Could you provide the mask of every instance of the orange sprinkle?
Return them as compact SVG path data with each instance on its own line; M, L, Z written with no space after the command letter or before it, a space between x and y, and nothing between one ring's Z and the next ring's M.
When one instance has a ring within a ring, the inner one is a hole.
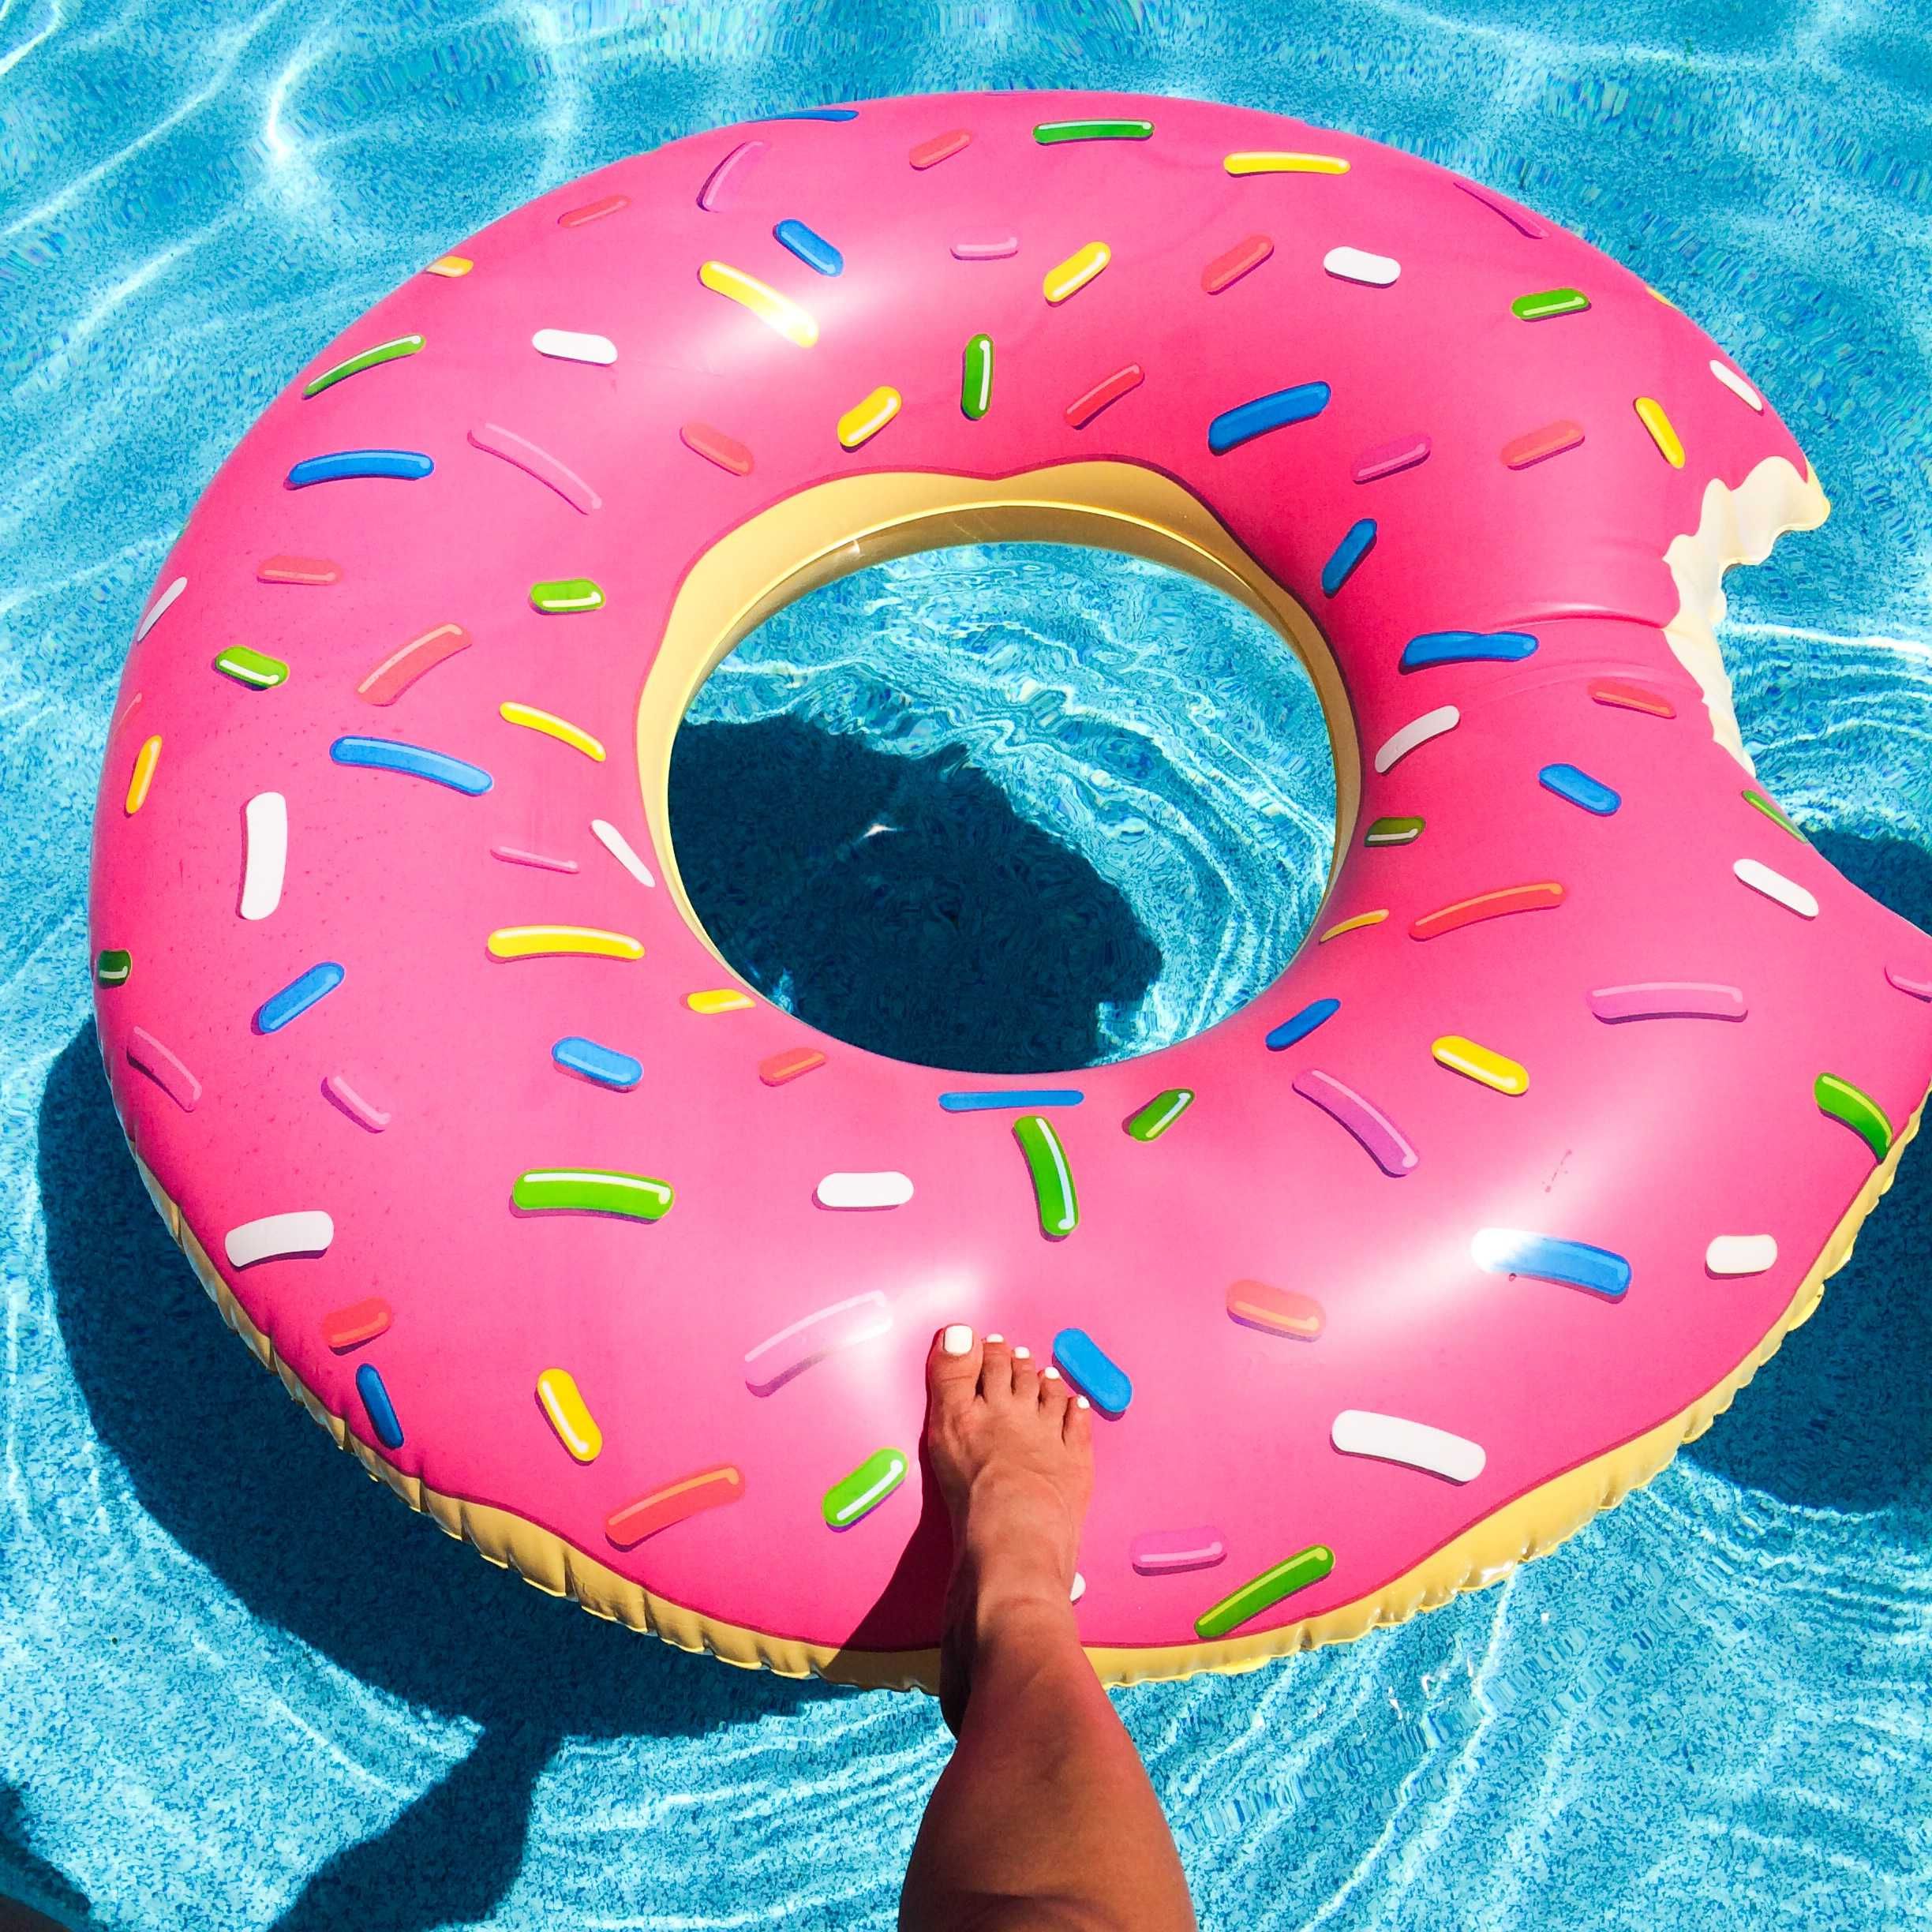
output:
M1201 271L1200 282L1203 290L1210 294L1216 294L1258 267L1273 253L1274 245L1271 238L1264 234L1250 234L1208 264Z
M441 256L429 265L425 272L447 278L459 278L467 275L475 265L470 259L451 253Z
M769 1057L760 1062L758 1070L759 1079L768 1086L781 1085L825 1064L826 1054L814 1049L803 1047L788 1050Z
M908 162L914 170L924 170L953 156L972 142L972 134L966 129L954 129L934 137L913 147L908 152Z
M753 467L753 454L746 445L712 425L693 420L680 426L680 438L691 451L728 472L742 476L750 474Z
M607 1519L606 1530L611 1542L626 1549L660 1532L708 1509L738 1500L745 1492L745 1479L736 1466L724 1466L699 1473L656 1490L620 1508Z
M1318 943L1322 943L1350 931L1376 925L1385 921L1389 915L1387 908L1380 908L1350 917L1328 928L1318 936Z
M329 1312L323 1319L323 1335L328 1347L338 1353L348 1351L386 1332L391 1324L392 1312L387 1301L379 1297L373 1297Z
M1427 940L1474 923L1511 914L1556 908L1564 897L1564 887L1555 882L1544 882L1498 889L1455 903L1416 919L1410 928L1412 938Z
M264 560L257 567L257 581L268 583L316 586L324 586L341 582L343 572L340 565L331 560L279 554Z
M1634 710L1666 719L1676 716L1675 706L1667 697L1646 687L1622 680L1599 680L1589 685L1589 695L1597 703Z
M1112 403L1140 385L1144 380L1144 370L1137 362L1131 362L1111 373L1065 407L1065 419L1073 428L1080 429Z
M1513 470L1527 467L1583 443L1586 434L1581 425L1566 419L1555 421L1515 437L1503 445L1500 453L1503 463Z
M1246 1279L1234 1282L1226 1290L1226 1307L1230 1318L1243 1325L1312 1341L1322 1332L1325 1317L1321 1305L1309 1296Z
M621 194L615 194L564 212L558 217L558 226L568 229L582 226L619 211L630 204L629 197Z

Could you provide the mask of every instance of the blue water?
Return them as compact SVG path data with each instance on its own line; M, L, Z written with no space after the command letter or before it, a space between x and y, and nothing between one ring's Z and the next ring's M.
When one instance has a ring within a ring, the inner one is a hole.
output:
M929 1703L750 1678L607 1628L490 1570L368 1485L225 1335L148 1208L118 1145L87 1023L83 900L92 781L126 636L169 540L215 466L305 356L413 268L511 203L631 149L773 104L965 84L1135 86L1277 106L1403 145L1508 189L1609 248L1713 330L1785 412L1837 502L1832 522L1735 582L1729 648L1747 736L1768 784L1859 882L1932 925L1932 56L1912 7L1871 0L1476 0L1277 4L638 6L11 0L0 15L0 1886L88 1923L134 1929L889 1926L902 1862L946 1741ZM1932 1156L1917 1148L1820 1313L1716 1429L1649 1489L1514 1580L1397 1631L1259 1674L1120 1695L1176 1830L1205 1926L1401 1932L1705 1926L1894 1929L1932 1922ZM942 859L1002 915L933 955L964 973L952 1020L901 998L885 1025L957 1028L995 1056L1069 1042L1098 1058L1193 1028L1266 977L1302 919L1326 803L1305 691L1279 666L1226 676L1232 623L1192 586L1038 552L908 563L776 626L703 695L680 854L705 866L704 785L760 767L840 893L908 919ZM836 942L800 911L710 908L785 996L861 1026ZM1030 1040L990 1008L1028 900L1054 917L1070 983ZM876 668L853 653L870 607Z

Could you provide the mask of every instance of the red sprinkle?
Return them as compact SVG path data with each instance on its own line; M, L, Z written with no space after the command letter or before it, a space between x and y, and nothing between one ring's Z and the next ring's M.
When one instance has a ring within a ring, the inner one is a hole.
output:
M1307 1340L1318 1338L1325 1323L1322 1305L1309 1296L1249 1279L1234 1282L1226 1292L1226 1309L1230 1318L1243 1325Z
M323 1333L328 1346L338 1354L353 1350L386 1332L391 1324L392 1312L388 1302L379 1297L373 1297L331 1312L323 1317Z
M1600 680L1589 685L1589 695L1597 703L1637 711L1663 718L1674 718L1676 714L1675 705L1664 695L1643 686L1621 680Z
M816 1050L802 1047L788 1050L767 1058L760 1063L758 1071L760 1080L769 1087L783 1084L825 1064L826 1054Z
M750 474L753 468L753 454L746 445L710 425L694 421L682 425L679 435L686 447L711 462L738 476Z
M263 560L257 567L258 581L267 583L319 586L331 585L341 581L341 566L331 560L278 555Z
M744 1494L745 1478L736 1466L724 1466L704 1471L650 1493L622 1507L607 1519L607 1534L613 1544L625 1549L702 1511L739 1500Z
M1109 406L1141 384L1144 379L1144 372L1141 365L1133 361L1114 372L1066 406L1065 419L1074 429L1082 428Z
M1581 425L1570 420L1559 420L1515 437L1503 445L1500 453L1502 462L1513 470L1525 468L1578 445L1585 440L1585 432Z
M460 626L446 623L412 640L370 672L357 687L357 695L369 704L385 706L394 702L415 680L451 657L467 648L472 640Z
M1417 432L1374 447L1357 458L1353 473L1355 483L1365 484L1421 464L1428 459L1432 447L1430 437Z
M1414 920L1410 928L1412 938L1427 940L1477 923L1512 914L1556 908L1564 898L1564 889L1559 883L1545 882L1498 889L1451 904Z
M1203 290L1210 294L1218 294L1267 260L1275 250L1271 238L1257 233L1246 238L1210 261L1201 271L1200 282Z
M936 136L912 148L908 156L912 168L923 171L959 152L972 142L972 134L966 129L956 129Z
M558 225L568 229L580 227L617 212L630 204L630 197L622 194L613 194L590 204L565 212L558 217Z

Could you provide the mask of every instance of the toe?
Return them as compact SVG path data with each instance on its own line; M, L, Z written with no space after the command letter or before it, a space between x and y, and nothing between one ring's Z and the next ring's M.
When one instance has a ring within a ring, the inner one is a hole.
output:
M978 1382L979 1391L988 1398L1010 1395L1013 1387L1013 1354L1011 1346L998 1335L987 1336Z
M1076 1396L1067 1403L1063 1423L1064 1436L1069 1446L1080 1449L1091 1447L1092 1412L1088 1399L1084 1396Z
M1039 1381L1039 1365L1033 1358L1030 1350L1023 1345L1015 1346L1013 1351L1013 1383L1015 1396L1024 1401L1035 1403L1037 1400Z
M934 1410L942 1412L964 1406L975 1396L981 1368L981 1350L972 1328L965 1324L949 1324L935 1334L929 1353L927 1371L930 1402Z
M1043 1410L1057 1422L1063 1422L1063 1408L1071 1402L1073 1393L1058 1368L1049 1364L1042 1372L1039 1380L1039 1398Z

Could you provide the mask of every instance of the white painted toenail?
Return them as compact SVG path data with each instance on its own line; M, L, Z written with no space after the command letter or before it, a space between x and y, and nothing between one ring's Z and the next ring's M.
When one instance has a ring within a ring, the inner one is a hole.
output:
M1076 1396L1077 1406L1083 1410L1088 1410L1091 1408L1089 1399L1084 1395Z
M1003 1342L1005 1338L1002 1335L995 1333L988 1335L986 1339L989 1343L998 1343Z
M1076 1571L1074 1576L1069 1597L1069 1602L1076 1603L1084 1597L1087 1586L1084 1575Z
M949 1357L962 1357L970 1353L973 1344L973 1331L969 1326L964 1324L953 1324L945 1329L942 1343L943 1352Z
M1030 1360L1030 1350L1024 1346L1017 1346L1013 1351L1015 1358L1020 1360Z
M1061 1380L1061 1372L1054 1366L1050 1365L1043 1370L1043 1379L1054 1380Z

